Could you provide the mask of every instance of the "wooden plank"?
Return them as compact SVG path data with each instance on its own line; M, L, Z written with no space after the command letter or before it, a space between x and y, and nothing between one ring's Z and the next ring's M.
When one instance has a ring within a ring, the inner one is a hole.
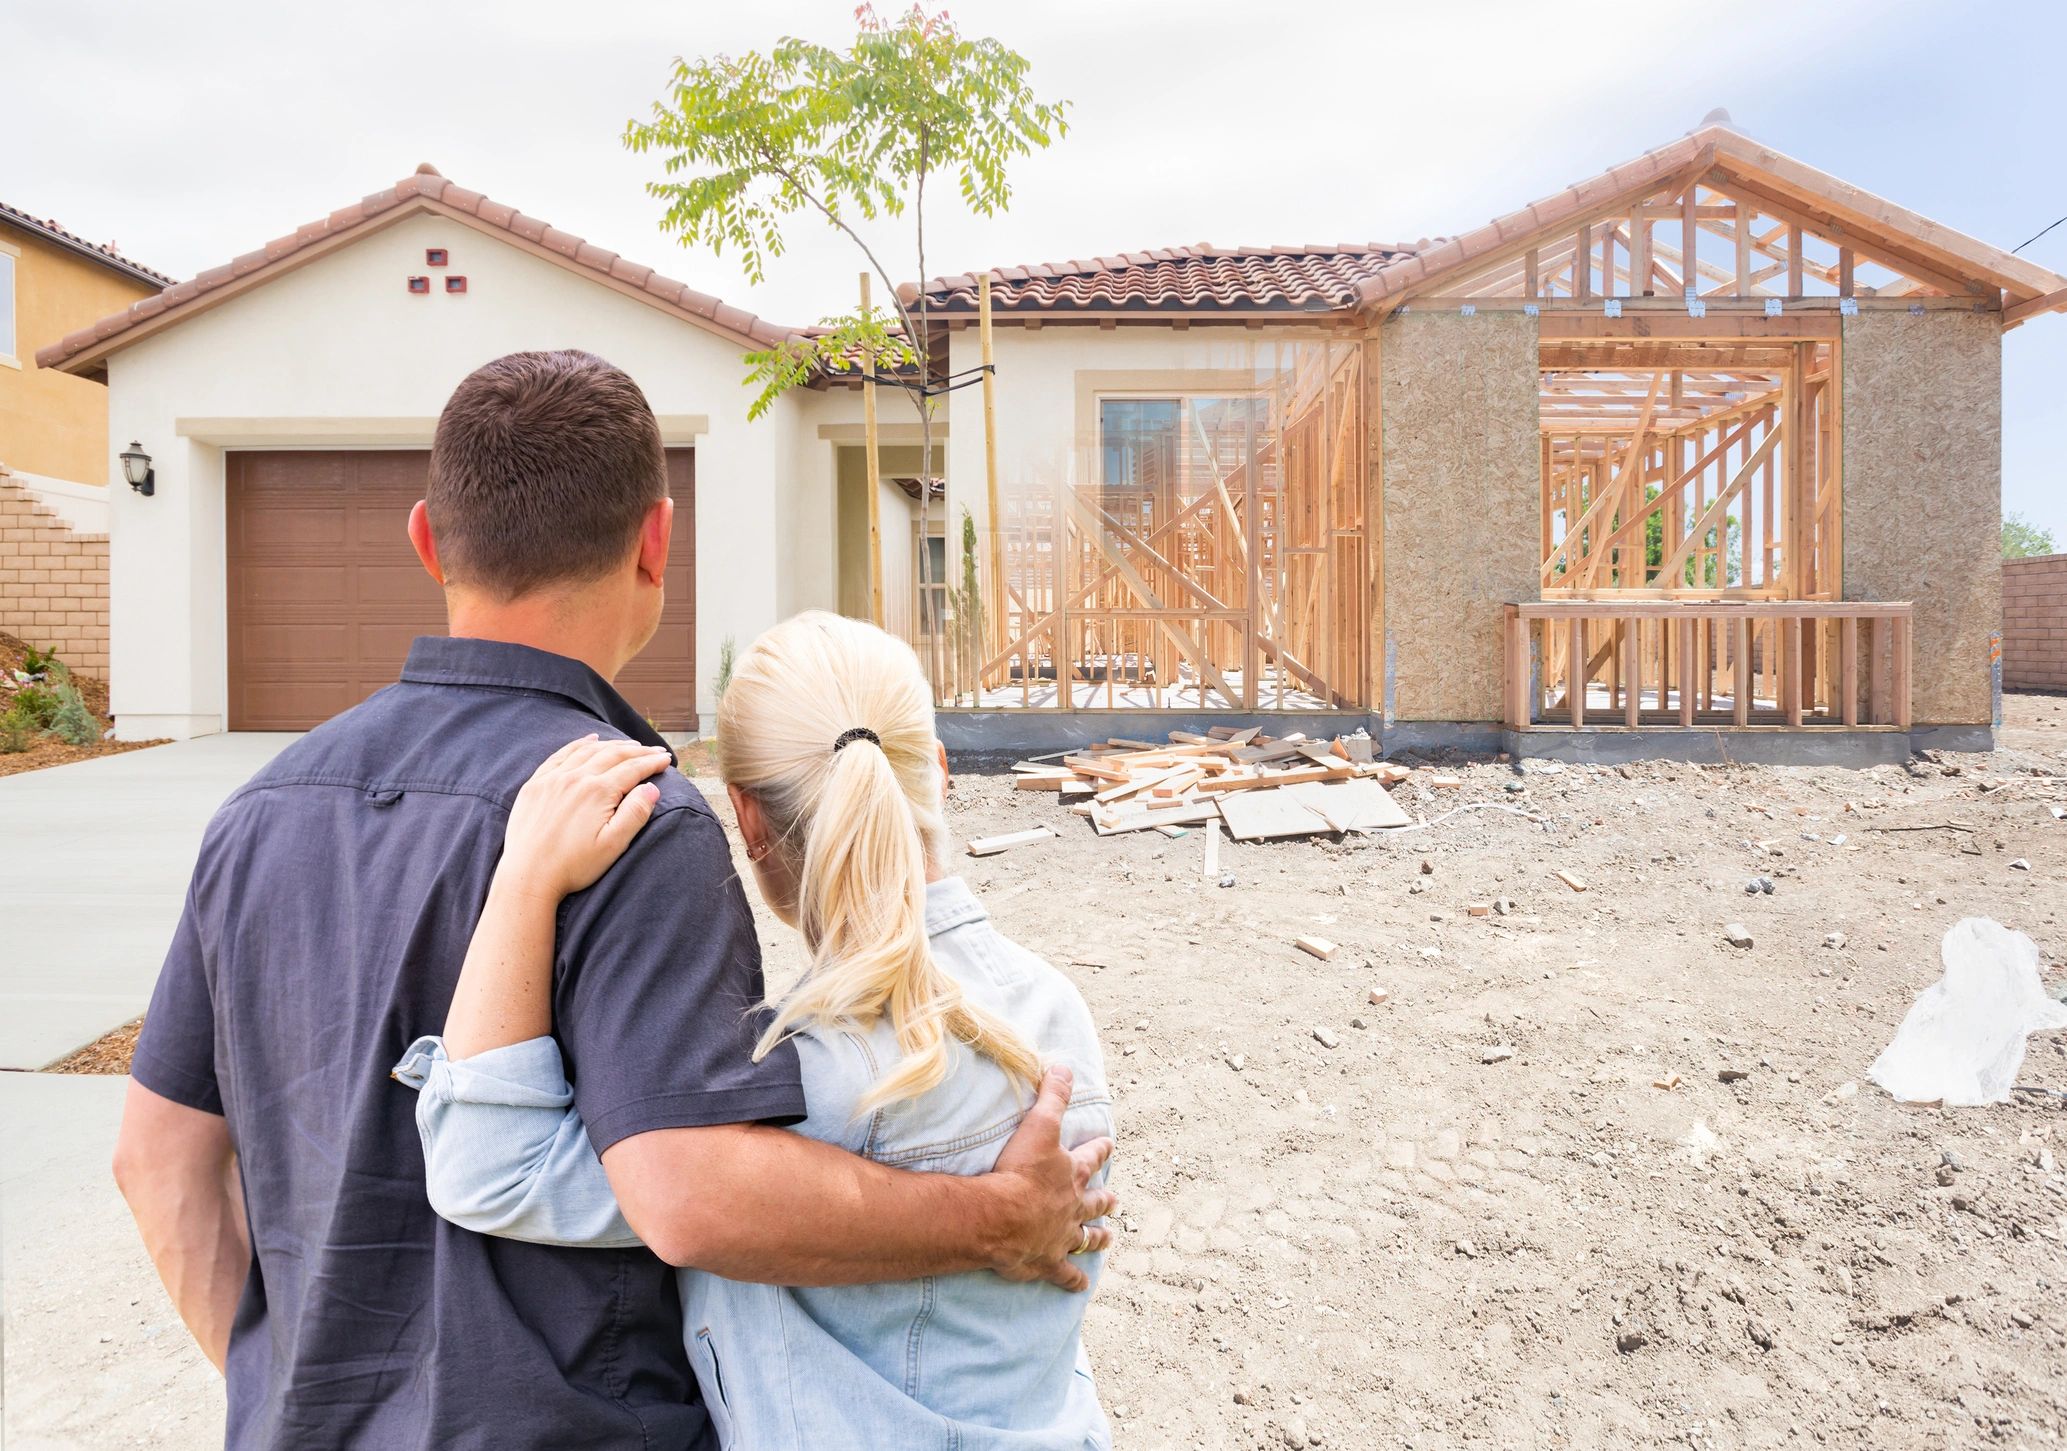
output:
M1588 673L1585 649L1585 623L1582 617L1573 616L1568 625L1568 650L1566 672L1567 703L1570 713L1570 723L1574 729L1583 728L1585 721L1585 700Z
M1735 654L1735 677L1733 685L1733 722L1740 727L1748 725L1753 689L1752 666L1752 632L1750 619L1740 619L1735 622L1734 640Z
M1695 620L1683 617L1677 623L1679 639L1679 725L1690 728L1694 723L1697 660L1695 645Z
M886 622L882 567L879 440L874 383L869 380L876 371L876 358L872 355L864 361L865 372L862 385L865 447L871 620L880 629ZM859 275L861 312L865 317L871 313L871 278L866 270ZM922 461L922 476L927 472Z
M1051 827L1042 826L1025 830L972 840L968 843L967 850L969 855L978 857L996 854L1015 847L1028 845L1057 836Z
M1131 782L1133 775L1129 770L1082 755L1073 755L1064 757L1063 764L1077 773L1110 782Z
M1640 723L1641 683L1640 645L1642 617L1631 617L1622 622L1624 671L1623 676L1624 706L1624 725L1635 729Z
M1294 939L1294 945L1303 952L1324 961L1332 959L1338 949L1332 941L1315 936L1303 935Z
M1573 891L1582 893L1588 890L1588 886L1584 880L1568 870L1558 869L1552 873L1555 877Z
M1803 621L1797 617L1781 621L1782 638L1780 690L1786 725L1799 729L1803 723L1804 682L1803 677Z
M1222 833L1220 823L1208 823L1205 833L1204 858L1202 875L1205 880L1217 883L1220 877L1220 845Z
M986 469L986 510L985 533L990 578L989 593L992 600L1003 601L1006 584L998 462L990 271L986 270L979 277L979 331ZM1006 610L996 603L989 610L983 647L970 653L981 654L1004 643ZM922 475L930 472L930 460L921 460ZM982 677L977 683L988 686L991 677Z
M1222 794L1251 791L1260 788L1295 785L1304 782L1350 779L1355 773L1354 767L1344 762L1331 766L1313 766L1253 776L1227 776L1199 782L1197 789L1203 793Z
M1891 680L1893 723L1899 730L1910 730L1912 722L1912 645L1913 633L1909 616L1897 616L1893 621Z
M1858 618L1848 616L1841 621L1840 656L1840 682L1842 721L1846 727L1856 727L1858 723Z

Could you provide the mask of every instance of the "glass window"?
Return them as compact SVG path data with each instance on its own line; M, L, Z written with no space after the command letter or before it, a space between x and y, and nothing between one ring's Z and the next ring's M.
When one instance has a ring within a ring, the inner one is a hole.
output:
M930 638L940 634L943 628L949 585L945 578L947 566L946 540L943 534L933 534L927 541L925 581L922 585L920 635Z
M1267 423L1268 399L1253 397L1190 397L1179 399L1107 399L1100 402L1101 484L1107 489L1159 489L1173 487L1188 495L1212 487L1215 474L1226 479L1249 459Z
M15 256L0 250L0 355L17 357L15 305Z

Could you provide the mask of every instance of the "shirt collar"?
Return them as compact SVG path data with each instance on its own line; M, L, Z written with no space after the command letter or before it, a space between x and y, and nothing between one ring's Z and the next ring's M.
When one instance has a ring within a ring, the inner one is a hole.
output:
M929 937L987 918L987 913L961 877L954 876L928 883L926 889L925 929Z
M415 639L400 678L406 682L436 685L482 686L557 695L626 735L645 744L664 747L666 743L641 714L595 671L579 660L511 642L472 638L428 636Z

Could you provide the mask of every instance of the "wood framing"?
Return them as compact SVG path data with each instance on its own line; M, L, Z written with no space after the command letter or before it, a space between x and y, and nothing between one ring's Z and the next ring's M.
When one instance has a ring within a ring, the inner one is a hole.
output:
M1359 340L1283 339L1258 344L1246 386L1216 385L1196 394L1182 388L1100 394L1094 402L1099 424L1078 477L1010 491L1002 499L1002 584L990 606L1007 624L1005 641L981 666L987 702L1069 708L1342 709L1368 703L1371 680L1364 350Z

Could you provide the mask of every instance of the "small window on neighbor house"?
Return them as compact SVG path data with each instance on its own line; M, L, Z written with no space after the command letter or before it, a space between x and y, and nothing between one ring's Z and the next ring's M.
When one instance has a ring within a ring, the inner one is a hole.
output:
M445 267L448 262L448 250L444 248L427 248L425 260L427 267Z
M15 256L0 250L0 356L17 357L16 340L15 285Z

